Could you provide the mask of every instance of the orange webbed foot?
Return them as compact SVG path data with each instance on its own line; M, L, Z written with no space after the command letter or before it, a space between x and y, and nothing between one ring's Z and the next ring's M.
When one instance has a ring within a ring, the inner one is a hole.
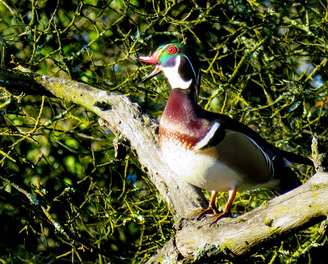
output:
M217 223L217 221L224 217L225 217L229 214L232 203L236 194L236 189L229 190L229 194L228 201L222 213L218 213L216 208L215 205L215 200L217 193L216 191L212 191L211 199L209 205L210 206L206 209L201 209L194 212L188 217L188 220L192 220L196 219L197 221L201 219L201 224L200 226L210 225L211 226L216 223Z
M218 222L220 219L227 216L227 213L221 213L219 214L214 214L206 216L206 217L201 220L201 226L205 226L207 225L211 226Z
M217 214L216 210L211 207L206 208L208 209L202 209L194 211L188 218L188 220L199 220L203 217L207 215L215 215Z

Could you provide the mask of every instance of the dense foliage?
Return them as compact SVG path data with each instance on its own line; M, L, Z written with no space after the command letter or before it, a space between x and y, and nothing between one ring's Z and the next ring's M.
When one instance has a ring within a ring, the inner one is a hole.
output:
M269 141L282 149L309 156L312 135L318 135L323 152L327 147L327 113L328 97L326 64L328 59L327 40L328 12L322 2L294 1L254 1L250 0L206 1L193 0L169 1L132 0L102 1L98 0L60 1L4 1L0 1L0 66L12 67L22 65L33 72L77 80L104 89L128 95L146 111L157 117L162 113L169 92L168 85L162 75L145 84L140 84L141 79L151 70L151 66L143 65L134 59L139 55L147 55L162 43L174 41L188 44L199 54L202 65L202 78L200 103L204 108L227 115L249 125ZM1 187L0 192L0 262L5 263L50 263L56 260L89 263L138 263L148 258L170 238L174 231L168 206L162 201L141 169L131 149L116 158L113 143L114 135L100 127L94 114L76 105L69 104L55 98L17 93L4 89L6 80L0 80L0 166ZM327 246L327 236L318 224L250 257L250 262L263 263L325 263L327 257L324 251ZM261 204L273 195L269 190L256 190L237 195L233 210L233 217ZM304 181L313 174L312 168L301 168ZM224 206L226 197L223 193L217 201Z

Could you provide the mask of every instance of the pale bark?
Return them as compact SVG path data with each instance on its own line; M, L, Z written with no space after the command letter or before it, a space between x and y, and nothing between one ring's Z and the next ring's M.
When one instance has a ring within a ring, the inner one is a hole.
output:
M328 173L319 173L311 178L307 183L292 191L274 199L250 212L235 218L225 218L220 220L217 225L200 227L198 222L185 220L186 216L190 214L193 210L206 207L207 203L201 191L178 178L167 166L163 161L157 143L157 121L142 111L138 105L125 96L107 92L78 82L16 70L10 70L0 67L0 80L6 80L3 84L9 89L19 89L27 93L53 95L64 100L78 104L97 114L106 126L118 135L123 135L137 155L141 165L160 194L164 197L170 208L174 218L177 234L147 263L175 263L181 260L188 261L221 261L250 254L278 240L282 240L285 236L326 219L328 212L327 196L328 192Z

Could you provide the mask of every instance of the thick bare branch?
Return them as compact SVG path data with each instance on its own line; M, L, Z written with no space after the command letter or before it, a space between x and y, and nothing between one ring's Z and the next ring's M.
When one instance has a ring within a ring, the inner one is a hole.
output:
M199 222L182 221L181 227L177 232L176 237L160 251L157 255L150 259L148 263L159 263L161 260L175 257L172 264L182 259L193 262L199 259L207 259L211 264L215 261L220 263L227 259L233 259L254 253L261 248L264 248L278 240L280 240L290 234L306 228L319 222L327 218L328 212L327 193L328 195L328 174L321 172L313 176L308 182L296 189L276 198L249 212L236 218L225 218L220 220L216 226L210 227L206 226L199 228Z
M150 179L170 206L172 212L176 221L177 220L189 214L194 210L205 207L206 203L204 196L200 190L188 184L174 175L166 165L162 161L162 157L157 144L157 136L156 131L158 124L156 120L147 114L142 112L138 104L132 103L128 97L112 93L89 86L89 85L65 79L47 76L16 70L11 70L0 67L0 79L6 80L5 86L12 89L21 90L27 93L53 95L66 101L75 103L80 105L95 113L104 120L109 129L118 135L122 135L129 141L131 146L135 151L142 166L147 173Z
M185 260L194 261L208 259L219 261L242 256L253 253L260 248L281 238L325 219L328 212L328 205L326 201L328 189L328 173L318 173L304 185L286 194L276 198L264 205L248 213L236 218L228 218L220 220L217 226L199 228L199 222L180 221L177 233L158 254L152 257L149 263L158 262ZM97 114L112 131L118 135L123 135L130 143L143 167L158 190L168 203L173 213L176 222L194 210L206 206L205 199L200 191L176 177L162 161L162 157L157 145L157 121L142 111L137 104L131 102L128 97L107 92L103 90L97 89L85 84L63 79L19 71L0 68L0 79L7 81L2 83L7 87L23 90L29 94L29 87L33 87L33 93L46 94L51 94L57 97L83 106Z

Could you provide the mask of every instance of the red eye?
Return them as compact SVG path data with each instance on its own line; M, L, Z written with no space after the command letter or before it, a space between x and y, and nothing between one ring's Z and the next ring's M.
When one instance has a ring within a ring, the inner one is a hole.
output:
M169 46L167 50L168 54L172 55L176 53L177 52L177 48L174 46Z

